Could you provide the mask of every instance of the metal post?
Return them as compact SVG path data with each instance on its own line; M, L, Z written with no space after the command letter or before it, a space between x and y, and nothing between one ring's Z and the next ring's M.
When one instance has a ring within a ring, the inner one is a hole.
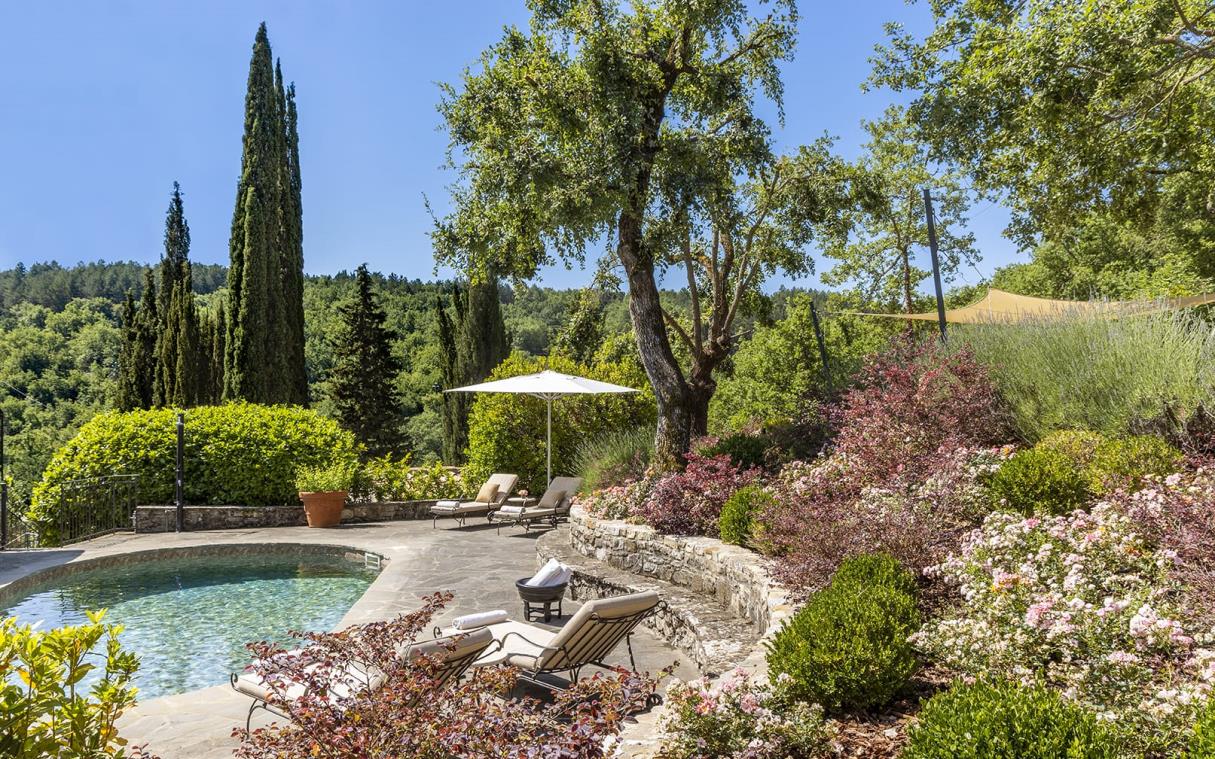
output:
M947 329L938 251L938 242L936 234L934 217L931 199L930 191L926 186L923 190L927 227L933 272L940 334L940 338L943 344L947 341Z
M176 531L181 532L184 528L183 474L184 444L184 414L180 412L177 415L176 438L176 468L175 491L176 515Z
M552 399L550 396L547 400L547 412L546 465L547 476L546 487L552 482L551 467L551 437L552 415Z
M4 550L8 543L8 489L5 465L5 420L4 411L0 408L0 551Z
M831 377L827 349L818 314L817 309L812 299L810 305L813 326L822 364L823 375L825 386L829 392L831 388Z

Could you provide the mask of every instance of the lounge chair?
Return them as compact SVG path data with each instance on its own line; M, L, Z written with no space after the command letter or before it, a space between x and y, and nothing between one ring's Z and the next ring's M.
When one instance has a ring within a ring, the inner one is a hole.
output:
M631 668L637 670L631 646L631 634L640 623L660 609L662 604L656 592L649 591L622 596L593 600L583 605L559 631L554 632L535 625L514 621L501 622L487 626L498 646L488 649L472 666L479 667L507 664L519 667L521 679L551 690L562 690L562 686L542 676L565 672L569 674L568 680L576 682L582 669L589 665L610 668L603 660L623 641L627 644Z
M508 505L489 516L489 520L498 524L499 532L502 524L523 524L528 530L533 522L546 521L555 526L563 519L568 519L573 499L582 485L582 478L572 477L558 477L553 479L548 488L536 504L516 510Z
M494 642L492 632L488 627L469 631L457 631L431 641L416 642L404 648L400 658L406 661L412 661L424 655L438 661L438 666L434 672L432 685L436 690L458 680L464 673ZM304 694L304 685L296 683L288 685L284 692L278 694L253 672L230 675L231 688L253 700L246 718L246 732L250 731L252 715L258 708L289 720L291 716L275 705L275 701L294 701ZM385 678L381 671L352 661L345 669L330 692L330 698L343 699L361 690L375 690L383 685Z
M513 491L519 478L515 474L494 473L483 485L475 498L467 501L451 500L440 500L431 509L432 527L437 527L437 519L441 517L453 517L464 527L469 516L488 515L502 506Z

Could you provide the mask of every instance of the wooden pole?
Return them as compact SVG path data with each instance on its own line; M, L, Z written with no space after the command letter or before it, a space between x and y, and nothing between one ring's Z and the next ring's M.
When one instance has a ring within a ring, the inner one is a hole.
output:
M947 329L938 251L938 242L935 227L935 222L930 191L926 186L923 190L927 227L933 272L937 309L941 343L947 342Z

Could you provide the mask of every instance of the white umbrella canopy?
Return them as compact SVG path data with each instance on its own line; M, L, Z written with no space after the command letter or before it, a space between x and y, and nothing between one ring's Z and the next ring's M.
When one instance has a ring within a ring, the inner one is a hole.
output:
M547 481L552 482L551 463L552 411L552 401L563 396L586 394L609 394L636 393L636 389L549 370L451 389L444 392L476 392L524 394L539 398L547 402Z

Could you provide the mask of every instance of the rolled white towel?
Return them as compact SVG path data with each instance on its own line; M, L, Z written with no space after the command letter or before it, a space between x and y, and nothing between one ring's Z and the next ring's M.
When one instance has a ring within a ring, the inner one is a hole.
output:
M532 578L527 581L526 585L533 587L553 587L569 580L569 569L555 559L550 559Z
M475 613L464 615L453 620L452 627L458 630L470 630L506 621L508 620L508 613L504 610L494 610L485 612Z
M524 506L508 504L503 506L499 510L499 514L516 515L521 514L524 510Z

